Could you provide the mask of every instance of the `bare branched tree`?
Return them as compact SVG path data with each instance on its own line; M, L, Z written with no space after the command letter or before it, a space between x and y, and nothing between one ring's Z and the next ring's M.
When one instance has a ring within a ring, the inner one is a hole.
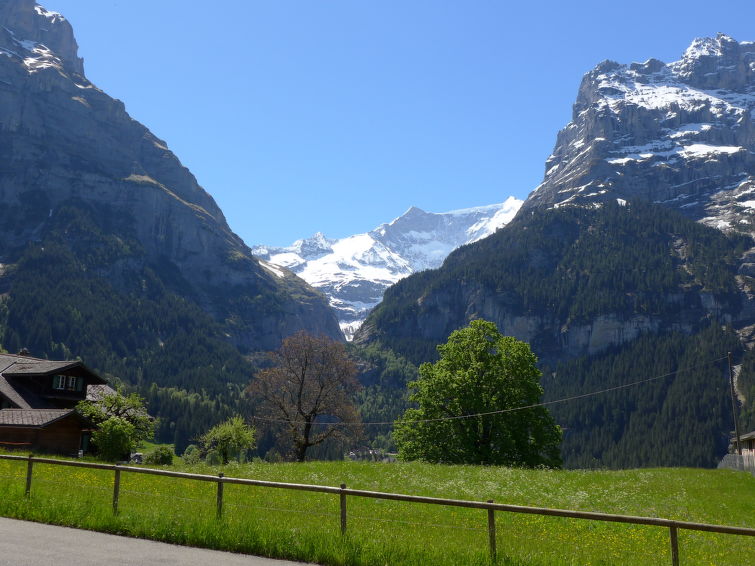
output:
M358 432L359 427L352 425L360 420L352 398L359 385L356 379L357 371L355 364L350 360L343 345L327 337L315 337L302 331L284 340L279 350L269 353L272 366L257 373L246 391L258 403L257 414L262 417L261 423L276 424L292 446L294 459L304 462L308 449L329 439L351 436Z

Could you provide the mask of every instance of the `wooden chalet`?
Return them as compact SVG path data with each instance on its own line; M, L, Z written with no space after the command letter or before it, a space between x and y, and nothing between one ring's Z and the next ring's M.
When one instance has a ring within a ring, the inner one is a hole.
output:
M74 410L77 403L87 398L88 392L106 387L106 381L78 361L55 361L39 359L24 355L0 354L0 447L75 455L81 450L87 452L91 428Z

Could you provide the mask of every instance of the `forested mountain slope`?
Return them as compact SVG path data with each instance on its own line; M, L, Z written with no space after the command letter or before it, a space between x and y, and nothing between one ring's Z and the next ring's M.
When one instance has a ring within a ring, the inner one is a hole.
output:
M462 248L451 254L440 269L421 273L395 284L366 322L360 341L378 341L417 362L434 359L434 345L442 343L451 331L478 317L494 321L503 332L529 342L542 360L549 361L599 353L612 346L628 342L642 334L676 330L691 332L713 320L729 322L749 316L743 305L743 291L749 280L736 276L741 254L752 245L749 236L729 235L694 222L673 211L659 206L640 203L621 205L609 202L598 208L566 207L521 216L489 238Z

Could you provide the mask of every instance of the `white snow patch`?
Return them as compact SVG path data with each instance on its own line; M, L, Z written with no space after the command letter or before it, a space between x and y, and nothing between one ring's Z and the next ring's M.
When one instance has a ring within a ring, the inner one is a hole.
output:
M292 269L304 263L305 261L302 257L295 253L291 252L284 252L286 253L272 254L270 257L271 262L275 264L283 266L287 268ZM260 253L255 251L255 254Z
M515 217L524 202L514 197L509 197L490 219L482 219L468 228L466 231L469 237L468 244L488 236L494 233L499 229L507 224Z
M37 44L31 51L35 56L24 58L23 62L29 72L32 73L36 72L42 69L51 68L62 70L63 65L60 59L48 48L41 44Z
M666 159L670 161L678 157L687 159L724 154L732 155L746 149L739 146L718 146L700 143L681 146L675 145L670 141L657 141L643 146L627 146L614 153L629 153L622 157L607 159L608 163L614 165L625 165L632 161L642 162L654 158Z
M49 19L52 23L56 23L65 21L65 18L60 13L48 10L43 7L37 4L34 8L37 14Z
M608 164L619 165L625 165L631 161L633 161L637 160L637 159L630 157L623 157L625 158L607 159Z
M703 132L709 131L713 126L710 124L685 124L681 129L677 130L672 133L670 133L668 137L672 139L677 139L681 138L694 136L698 135Z
M699 157L718 153L733 154L746 150L742 147L738 146L716 146L705 144L693 144L684 147L680 152L684 157Z
M278 266L274 265L263 260L258 260L261 266L269 272L279 278L284 278L285 274L283 270Z

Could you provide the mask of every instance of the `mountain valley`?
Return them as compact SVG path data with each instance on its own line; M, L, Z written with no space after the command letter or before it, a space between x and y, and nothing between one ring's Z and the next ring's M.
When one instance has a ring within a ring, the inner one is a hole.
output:
M29 0L0 0L0 345L10 352L27 348L37 357L59 359L79 358L116 384L143 395L157 420L157 440L175 443L178 453L212 425L236 413L252 413L244 389L268 352L297 330L345 341L360 370L359 408L364 421L390 423L408 406L406 386L452 332L478 318L490 319L504 333L528 342L539 358L546 401L565 430L563 456L569 467L713 466L725 452L733 425L728 397L726 352L733 353L744 428L755 429L755 123L755 44L724 35L694 40L677 62L601 63L582 78L570 122L559 132L541 184L523 201L511 197L498 204L431 214L415 207L370 231L333 240L320 233L285 247L249 246L232 231L214 199L163 141L127 113L124 105L87 80L72 29L66 18ZM364 441L385 450L393 449L389 424L372 428ZM275 443L270 434L260 440L261 455ZM322 456L343 455L338 445Z

